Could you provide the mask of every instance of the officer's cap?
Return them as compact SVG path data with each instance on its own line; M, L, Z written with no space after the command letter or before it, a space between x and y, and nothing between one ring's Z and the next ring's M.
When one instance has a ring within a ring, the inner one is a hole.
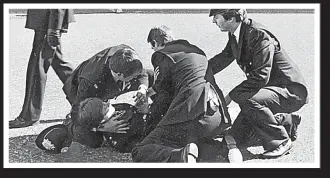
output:
M66 126L62 124L56 124L45 129L38 135L35 141L36 146L40 149L50 151L48 152L57 153L61 153L67 151L72 142L72 137L68 130Z

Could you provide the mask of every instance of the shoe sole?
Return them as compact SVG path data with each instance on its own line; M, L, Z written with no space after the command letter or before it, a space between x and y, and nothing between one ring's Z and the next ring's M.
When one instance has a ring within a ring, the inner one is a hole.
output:
M237 148L229 150L228 155L228 161L231 163L242 163L243 161L243 157L239 149Z
M292 143L291 141L289 149L286 150L283 154L276 156L270 156L262 155L263 158L268 159L279 158L283 156L288 154L292 147Z
M289 154L289 153L292 148L292 141L289 148L289 149L282 154L283 155L277 156L279 157Z
M195 163L197 162L198 154L198 147L195 143L191 143L184 148L183 157L183 162L188 163ZM188 157L191 156L194 158L194 161L189 161Z
M298 125L300 125L301 121L301 116L296 114L292 115L295 117L297 117L292 121L293 123L293 127L296 129L292 129L291 133L291 137L290 137L292 141L295 141L297 138L297 133Z

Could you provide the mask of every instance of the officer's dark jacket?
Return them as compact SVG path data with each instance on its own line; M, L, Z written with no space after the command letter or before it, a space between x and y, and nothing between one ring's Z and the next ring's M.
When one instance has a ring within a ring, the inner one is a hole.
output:
M213 70L214 74L218 73L236 59L237 63L246 75L246 79L232 90L229 94L233 101L239 104L244 102L255 94L260 89L264 87L279 86L284 88L289 85L294 84L300 84L306 91L307 96L307 89L303 78L298 68L282 48L280 43L274 35L268 31L266 27L250 19L247 19L242 22L239 38L237 54L232 49L235 44L229 34L229 40L223 51L209 60L209 63ZM287 93L280 89L275 88L276 92L286 97Z
M25 28L27 28L35 30L45 31L48 29L57 29L62 31L60 32L67 32L68 27L69 23L74 22L74 11L71 9L28 9L27 12L27 18Z
M155 52L152 56L151 62L154 68L155 82L152 88L157 92L164 90L170 93L173 97L172 101L167 112L159 123L158 125L168 125L192 120L205 113L207 109L207 105L208 93L212 86L215 88L220 98L220 102L225 102L221 91L216 84L214 78L211 68L208 68L208 62L205 54L202 50L185 40L175 40L165 45L165 48ZM229 115L227 109L221 107L222 117L229 121Z
M63 91L64 91L71 105L78 104L85 99L91 97L97 97L103 100L112 99L117 96L128 91L137 90L140 84L145 84L147 87L149 83L148 78L148 74L146 70L143 70L142 74L135 78L131 80L122 91L113 78L113 77L109 68L109 60L111 57L117 50L125 48L131 48L128 46L123 44L121 45L115 46L107 48L99 52L89 59L80 64L68 78L63 87Z

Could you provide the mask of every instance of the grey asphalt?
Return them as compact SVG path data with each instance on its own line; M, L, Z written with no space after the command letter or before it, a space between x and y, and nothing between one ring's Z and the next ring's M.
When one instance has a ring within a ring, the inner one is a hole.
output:
M206 14L124 14L79 14L75 16L76 22L70 25L69 32L62 37L64 58L71 61L76 66L99 51L112 45L127 44L136 49L143 60L145 68L152 68L150 57L153 52L147 42L147 35L151 27L161 24L169 26L173 31L174 37L186 39L204 50L209 58L220 52L224 47L227 41L227 35L223 33L212 23L212 19ZM295 163L288 165L284 164L274 165L274 167L283 165L295 167L297 165L304 167L315 166L319 161L319 124L320 120L319 109L319 98L315 97L319 92L315 86L317 81L315 67L319 59L315 59L315 47L314 14L261 14L255 13L248 16L266 25L278 37L286 51L299 66L306 80L310 96L310 102L299 111L303 118L298 130L298 138L294 143L293 147L289 154L277 159L260 159L254 156L263 152L262 146L253 145L242 151L244 157L244 163L267 163L266 166L271 163ZM130 155L117 153L107 147L95 150L82 147L84 157L76 156L81 159L74 159L72 155L65 158L57 155L50 155L38 150L34 144L34 138L40 131L64 118L71 108L61 89L62 85L53 70L49 69L43 108L41 122L31 127L19 129L4 129L5 133L4 139L9 139L9 163L57 162L131 162ZM19 114L24 98L26 69L32 46L33 31L25 28L25 17L11 14L9 22L9 42L8 47L9 57L4 59L9 62L5 76L10 81L3 86L9 91L9 95L3 98L8 101L9 105L5 105L9 110L4 119L4 127L8 126L8 121L13 119ZM244 75L233 61L228 68L216 75L217 83L226 95L231 89L244 80ZM234 120L239 110L238 105L233 102L230 106L230 114ZM227 162L221 158L217 158L214 162ZM258 164L262 168L266 164Z

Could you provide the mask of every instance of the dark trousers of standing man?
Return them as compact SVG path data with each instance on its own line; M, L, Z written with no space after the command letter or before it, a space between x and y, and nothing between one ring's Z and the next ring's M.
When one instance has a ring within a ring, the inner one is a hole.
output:
M271 151L290 138L293 126L292 121L292 112L298 111L306 102L307 92L304 87L298 84L293 84L285 87L278 87L274 86L262 88L252 97L242 104L240 104L241 111L234 122L230 132L234 137L237 143L240 144L247 142L253 131L260 139L265 150ZM280 91L280 95L278 91Z
M50 66L52 67L59 78L64 83L73 70L72 64L63 60L61 45L59 45L53 49L48 45L46 35L46 31L35 31L33 43L33 48L29 59L26 77L26 86L24 102L20 116L27 121L38 121L40 118L44 96L47 77L47 73Z

